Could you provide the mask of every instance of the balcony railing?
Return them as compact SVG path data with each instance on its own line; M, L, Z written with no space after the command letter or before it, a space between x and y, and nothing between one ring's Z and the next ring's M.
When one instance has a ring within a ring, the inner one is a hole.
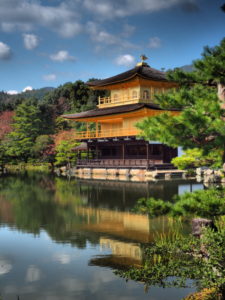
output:
M121 137L134 136L138 134L139 132L140 131L136 128L119 128L117 129L102 130L90 131L86 131L76 132L74 138L77 140L87 139L106 138Z
M103 159L81 160L82 159L77 160L77 166L80 167L128 167L135 167L142 168L151 167L155 165L159 165L163 163L163 158L157 159L152 156L150 159Z
M134 97L133 96L129 96L111 97L102 97L104 98L99 97L99 102L98 106L99 108L110 107L118 105L124 105L138 103L151 103L152 101L150 96L149 94L149 98L145 98L138 94L138 95Z

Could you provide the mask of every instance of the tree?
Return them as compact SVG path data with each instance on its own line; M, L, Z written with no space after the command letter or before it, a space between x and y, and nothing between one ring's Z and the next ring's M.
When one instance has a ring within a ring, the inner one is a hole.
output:
M68 141L61 141L61 142L56 148L56 164L59 165L66 165L70 168L71 164L75 164L77 156L77 153L73 151L73 148L77 146L78 144L79 143Z
M10 111L6 111L1 113L0 114L0 140L4 138L11 130L12 132L12 127L11 125L13 120L12 119L14 115L14 112Z
M47 135L39 135L36 139L33 147L33 151L36 158L41 162L46 162L51 164L52 169L54 168L55 156L56 154L54 140L51 136Z
M3 169L4 169L5 164L9 162L10 161L10 157L7 155L7 151L6 151L7 149L6 145L4 141L0 141L0 170Z
M160 107L164 109L178 108L181 113L174 115L170 113L164 113L155 117L149 118L141 122L138 126L142 131L141 135L148 140L157 140L172 147L183 146L184 149L191 149L195 148L202 149L203 155L207 155L212 152L216 152L220 154L222 158L222 162L225 163L225 124L224 120L225 112L217 95L217 87L224 86L225 66L224 62L225 56L225 40L222 40L221 45L211 49L206 47L202 59L194 62L195 71L191 73L186 73L180 70L176 70L168 74L169 79L177 82L180 86L179 90L175 91L171 91L162 95L157 95L156 100Z
M18 158L26 162L27 162L28 158L32 155L32 149L36 138L39 134L41 130L41 126L40 113L39 109L35 105L30 105L23 103L17 107L13 125L12 125L14 130L9 134L9 138L8 147L7 153L14 158Z

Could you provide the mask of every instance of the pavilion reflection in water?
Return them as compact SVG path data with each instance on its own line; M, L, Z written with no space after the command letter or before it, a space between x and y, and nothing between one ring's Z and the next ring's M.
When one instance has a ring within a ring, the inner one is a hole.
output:
M91 265L92 265L115 268L125 268L131 266L141 267L142 266L143 258L143 251L140 243L136 243L124 242L118 240L102 237L100 239L100 245L102 250L109 250L113 253L109 255L100 255L91 259L89 263Z

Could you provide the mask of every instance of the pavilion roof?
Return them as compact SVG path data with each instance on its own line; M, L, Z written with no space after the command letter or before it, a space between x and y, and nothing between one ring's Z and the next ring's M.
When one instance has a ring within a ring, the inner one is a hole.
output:
M99 108L79 113L65 115L61 116L66 119L80 119L87 118L104 116L109 115L118 114L136 111L145 108L156 110L179 111L177 110L179 109L164 109L160 108L157 104L135 103L137 104L132 104L119 106L99 109Z
M161 82L164 81L168 81L166 77L166 73L150 67L149 65L145 64L141 65L138 65L134 67L134 68L127 71L119 74L115 76L107 78L102 80L98 80L87 82L87 84L91 87L101 87L109 85L127 81L137 76L138 76L142 78Z

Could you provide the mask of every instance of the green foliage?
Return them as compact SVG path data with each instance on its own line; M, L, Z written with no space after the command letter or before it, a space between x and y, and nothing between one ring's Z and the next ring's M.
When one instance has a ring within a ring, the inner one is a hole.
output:
M46 148L49 145L54 143L54 141L52 137L48 135L40 135L36 138L35 143L33 147L33 150L36 155L40 155Z
M66 165L70 166L71 164L73 165L76 163L77 153L73 151L73 148L77 146L78 146L79 143L68 141L62 141L56 148L56 165L60 166L62 165Z
M166 113L143 120L138 126L142 131L141 135L147 140L156 140L173 147L182 146L184 150L196 148L203 150L202 155L204 156L214 152L220 153L223 162L225 162L225 123L223 118L225 113L217 96L217 84L224 84L225 72L224 58L225 56L225 38L219 46L212 48L206 47L201 60L194 62L195 71L189 73L177 69L168 73L169 80L176 81L179 85L178 91L170 91L162 95L157 95L156 101L162 109L169 109L176 108L181 110L180 114L176 115Z
M78 112L86 110L95 108L98 102L98 96L104 96L106 91L94 91L90 89L83 81L79 80L73 83L69 82L62 85L48 94L43 98L42 103L48 104L53 106L56 116L60 115L66 112Z
M184 89L159 96L162 101L163 108L175 106L179 103L183 110L178 115L173 116L169 113L164 113L154 117L145 119L137 125L142 131L142 136L147 140L157 140L172 147L183 146L184 149L190 149L197 148L202 149L204 155L214 151L223 150L225 137L225 123L222 118L223 112L221 108L214 88L206 87L195 85L189 92Z
M164 215L170 212L172 203L166 202L165 202L162 200L151 197L151 198L146 199L144 198L139 199L135 208L134 211L141 213L147 213L151 216L153 217L156 216Z
M210 166L219 167L221 164L221 153L219 156L219 153L214 151L215 152L211 152L207 155L203 155L203 151L201 149L193 148L194 149L189 149L185 151L185 152L182 156L178 157L172 159L172 162L177 168L182 170L191 168L195 168L205 166Z
M173 216L190 216L211 217L225 215L225 189L219 188L213 188L206 190L199 190L191 193L187 193L173 198L173 204L152 198L148 199L139 199L134 209L136 212L143 213L147 213L151 216L155 216L169 214Z
M225 67L224 63L225 59L225 38L221 41L220 45L214 47L210 47L206 46L203 53L202 52L203 59L199 60L197 60L193 63L198 71L198 76L204 78L209 81L215 81L219 83L225 84Z
M61 117L57 117L55 120L55 131L58 132L62 130L66 130L71 129L71 126L67 120Z
M192 285L196 285L198 289L209 288L214 288L218 291L224 292L225 280L225 270L224 266L225 256L225 231L214 232L209 229L207 229L201 240L192 236L184 237L180 236L170 240L158 240L149 247L145 248L145 259L143 267L139 269L132 268L127 271L117 271L117 274L125 278L143 282L149 285L155 285L165 287L177 286L178 287L183 287L187 286L187 280L192 279Z
M23 161L28 162L35 162L35 160L45 162L49 162L53 165L55 158L55 147L53 142L51 143L43 138L56 133L62 130L67 130L73 128L77 130L84 130L84 124L70 123L59 116L65 113L78 112L95 108L98 101L98 97L107 95L105 91L94 91L89 88L87 84L80 80L73 83L70 82L60 86L56 89L50 88L46 88L38 90L29 91L16 95L9 95L0 91L0 111L7 110L14 110L16 107L16 114L13 126L13 130L9 135L6 142L6 147L7 151L4 155L4 160L8 155L14 163ZM71 150L63 150L59 149L57 156L57 163L60 165L67 162L75 162L75 154L72 153L68 154ZM3 155L0 155L0 160L3 161ZM40 134L40 138L36 139ZM91 125L92 130L94 125Z
M32 149L34 142L36 138L39 134L41 130L41 126L40 113L39 109L33 105L28 105L25 103L19 105L16 111L16 116L15 114L13 126L14 130L9 134L9 140L8 145L7 154L15 158L18 158L22 160L27 161L32 154Z
M175 216L181 216L193 215L205 217L211 217L223 215L225 214L225 189L219 189L213 188L215 189L202 190L196 191L192 193L186 193L181 196L178 196L176 202L172 207L171 214Z
M48 93L54 89L55 88L48 87L44 87L46 88L37 89L31 90L33 91L28 91L24 92L14 95L7 94L6 92L0 91L0 111L13 110L15 110L18 105L31 98L34 99L35 103L37 103Z
M4 168L5 165L10 161L10 157L7 154L7 146L4 141L0 141L0 167L3 168Z

